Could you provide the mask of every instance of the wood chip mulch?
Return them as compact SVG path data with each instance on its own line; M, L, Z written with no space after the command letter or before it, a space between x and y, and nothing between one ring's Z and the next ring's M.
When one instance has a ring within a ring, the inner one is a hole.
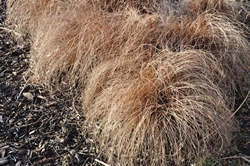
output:
M12 166L33 165L99 165L94 160L96 157L93 152L92 140L84 137L81 128L80 122L84 120L80 114L81 108L73 100L61 95L52 97L47 90L42 87L27 84L23 74L29 66L29 58L27 57L29 50L28 45L20 46L11 36L11 31L3 27L3 21L1 21L0 26L0 165ZM0 19L4 21L5 15L4 10L0 10L1 14Z

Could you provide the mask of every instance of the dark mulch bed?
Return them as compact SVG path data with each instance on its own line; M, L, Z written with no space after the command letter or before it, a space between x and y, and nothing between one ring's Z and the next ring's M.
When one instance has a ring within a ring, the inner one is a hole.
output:
M29 165L101 165L94 160L99 158L95 155L94 143L90 138L86 138L86 134L81 129L81 123L84 119L80 114L81 109L79 104L71 98L63 96L63 94L54 95L50 95L46 89L40 86L29 85L23 76L23 74L29 66L29 60L27 56L29 49L28 45L18 45L16 41L11 37L13 35L11 31L3 27L3 21L5 17L3 0L1 1L0 16L1 21L0 28L0 152L0 165L12 166ZM216 157L212 157L201 163L208 165L246 165L250 166L250 96L248 96L236 115L240 124L240 131L236 133L231 148L220 158ZM244 87L246 92L250 90L248 87ZM239 105L244 100L239 99ZM199 161L195 161L198 163L192 165L198 165Z
M18 45L11 37L9 33L4 30L0 30L0 148L1 152L0 165L44 165L48 162L48 165L84 165L94 159L94 154L90 152L91 140L83 139L83 134L80 128L80 122L84 120L79 114L80 109L74 105L75 102L60 95L53 97L43 88L38 86L34 86L26 84L26 81L22 75L25 72L29 65L29 60L27 57L28 49Z

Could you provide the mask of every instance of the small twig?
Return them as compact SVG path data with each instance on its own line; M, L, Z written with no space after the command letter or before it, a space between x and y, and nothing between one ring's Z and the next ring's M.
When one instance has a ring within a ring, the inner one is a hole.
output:
M39 160L39 161L34 163L33 166L40 165L43 163L49 162L57 159L61 157L59 156L50 158L45 158L41 160Z
M72 105L73 110L76 112L77 117L80 117L81 116L76 108L75 103L75 98L73 98Z
M250 94L250 91L248 91L248 93L243 101L240 105L232 115L230 118L230 119L241 109L244 104L244 102L245 104Z
M243 156L242 155L242 159L249 163L250 163L250 160Z
M250 141L249 141L245 143L244 146L248 145L249 143L250 145Z
M233 118L233 115L234 117L236 113L241 109L244 104L244 102L245 104L250 94L250 91L248 91L248 93L245 98L240 105L236 110L237 111L234 111L230 117L229 116L228 120L226 120L223 124L227 123L229 120ZM218 128L214 130L211 134L207 135L205 138L209 136L214 133L220 129L220 127L218 127Z
M24 90L27 86L28 84L28 80L26 80L24 85L20 92L16 98L17 101L22 94Z
M0 30L2 30L12 33L18 37L21 37L23 35L15 31L4 27L0 27Z
M4 165L8 163L9 162L9 158L8 160L9 157L3 157L1 158L0 159L0 165Z
M35 124L39 122L40 122L41 119L45 117L45 115L41 115L43 116L39 117L39 119L34 122L27 124L19 126L15 126L20 129L21 128L30 126Z
M248 160L249 158L250 160L250 156L230 156L228 157L221 158L218 160L222 160L233 159L237 159L244 158Z
M249 161L250 157L250 156L233 156L229 157L225 157L220 159L221 160L234 159L242 159L249 163L250 163L250 159Z
M95 161L105 166L109 166L109 165L97 159L95 159Z

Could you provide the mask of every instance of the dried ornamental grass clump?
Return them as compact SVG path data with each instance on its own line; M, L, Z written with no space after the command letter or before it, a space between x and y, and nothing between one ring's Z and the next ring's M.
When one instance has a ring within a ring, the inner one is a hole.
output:
M218 150L227 146L230 140L230 134L234 123L230 117L231 114L224 101L224 97L217 86L212 82L213 72L219 73L221 71L215 71L217 67L212 54L196 50L192 50L176 53L165 51L159 54L149 62L141 62L141 57L135 57L132 59L127 59L119 58L114 61L108 61L95 68L90 79L83 98L87 109L86 118L86 125L90 124L89 128L93 128L93 133L101 148L108 157L111 163L118 163L121 165L134 165L138 164L161 165L182 164L187 159L204 155L213 148ZM100 130L96 130L96 124Z
M140 16L133 10L123 12L114 14L103 11L97 12L95 9L84 6L79 6L74 8L74 10L70 9L64 12L64 15L60 15L52 17L48 20L44 20L40 19L40 22L43 22L44 26L36 28L36 38L33 39L33 46L34 48L31 53L32 60L30 72L34 73L32 79L35 80L42 80L46 84L50 84L52 82L59 85L62 81L68 85L73 86L77 84L82 88L84 87L89 74L93 68L102 62L120 56L124 56L128 57L133 55L145 54L144 58L148 58L145 52L152 52L153 46L150 44L156 42L154 36L151 35L155 28L154 24L156 24L156 15L144 16ZM49 23L53 21L53 25Z
M249 50L249 43L240 25L235 25L237 22L232 21L227 17L223 15L219 15L214 13L209 13L205 12L196 16L183 15L181 19L176 21L169 21L164 25L164 29L166 29L166 42L169 48L174 51L179 51L183 50L196 49L207 51L212 53L220 63L219 64L223 69L225 76L217 81L221 88L229 93L231 93L236 90L237 85L242 85L249 80L249 72L248 67L250 63Z
M34 33L37 27L41 26L41 24L39 24L40 20L44 17L49 17L54 14L57 13L62 13L66 6L67 6L66 3L70 5L70 1L68 2L63 2L60 0L8 0L7 3L7 8L8 6L7 12L8 16L7 18L7 22L11 23L17 32L18 31L23 34L30 33L31 37L34 36L33 31Z
M244 35L242 25L237 20L237 6L235 1L223 0L185 0L178 11L173 12L161 12L166 9L160 0L123 1L107 0L103 1L95 0L75 0L71 1L53 0L38 0L30 1L17 0L9 2L8 21L18 25L17 31L30 33L31 42L31 65L27 75L31 74L30 80L64 91L77 89L82 95L84 114L86 118L84 125L95 140L98 147L107 158L110 164L131 165L141 164L152 165L179 165L195 157L203 157L229 146L232 130L236 127L231 114L233 102L228 99L235 89L235 85L240 85L248 80L250 73L248 69L250 63L249 44Z

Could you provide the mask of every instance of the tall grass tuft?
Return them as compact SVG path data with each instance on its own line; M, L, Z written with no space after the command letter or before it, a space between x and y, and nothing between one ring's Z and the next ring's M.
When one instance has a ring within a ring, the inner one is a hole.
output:
M119 58L115 60L107 61L94 69L83 97L87 111L86 118L86 124L89 128L93 128L93 133L105 155L107 155L111 163L118 163L121 165L134 165L138 164L159 165L181 165L186 159L190 159L195 156L203 157L210 151L223 149L229 145L233 121L230 117L231 113L224 101L224 96L220 91L219 87L214 84L212 80L214 73L221 73L218 70L212 54L196 50L191 50L176 53L167 51L156 54L154 58L147 62L141 62L141 57L135 57L130 59Z

